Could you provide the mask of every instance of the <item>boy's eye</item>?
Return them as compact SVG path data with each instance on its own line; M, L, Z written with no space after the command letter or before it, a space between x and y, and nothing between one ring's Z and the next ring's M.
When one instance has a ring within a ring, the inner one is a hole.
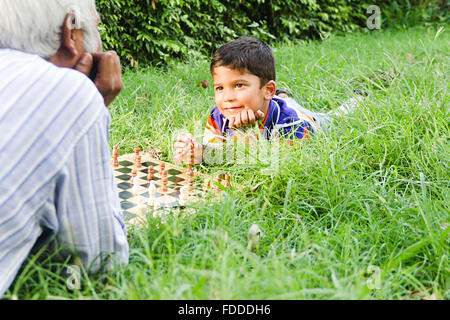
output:
M220 86L218 86L218 88L217 86L215 90L218 91L222 90L224 88Z
M236 86L238 88L240 88L244 86L245 85L241 83L237 83Z

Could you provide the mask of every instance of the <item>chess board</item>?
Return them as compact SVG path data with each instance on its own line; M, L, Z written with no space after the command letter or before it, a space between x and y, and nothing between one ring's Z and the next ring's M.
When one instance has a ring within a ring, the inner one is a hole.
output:
M204 182L208 181L209 177L198 172L194 172L194 184L190 188L187 183L188 177L186 174L186 168L158 160L145 153L141 153L141 167L137 168L137 176L132 180L132 170L136 167L135 160L135 153L122 155L118 157L118 167L113 167L116 184L118 189L121 207L123 211L125 219L134 221L138 218L145 218L144 215L150 211L153 215L157 215L169 208L183 208L190 203L197 201L205 196L204 187ZM160 173L162 163L167 173L167 191L163 191ZM153 167L154 173L154 179L147 181L148 170L149 166ZM153 192L150 187L151 182L153 185Z

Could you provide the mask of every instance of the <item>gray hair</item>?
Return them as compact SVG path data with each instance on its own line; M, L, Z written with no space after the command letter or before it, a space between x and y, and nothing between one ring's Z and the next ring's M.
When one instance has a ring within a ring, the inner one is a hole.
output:
M74 16L73 28L83 30L84 40L83 46L86 52L94 52L98 49L99 41L98 34L96 28L97 17L97 12L95 8L95 0L0 0L0 48L7 48L19 50L25 52L36 54L44 58L49 58L55 54L60 47L62 34L62 27L65 16L71 12Z

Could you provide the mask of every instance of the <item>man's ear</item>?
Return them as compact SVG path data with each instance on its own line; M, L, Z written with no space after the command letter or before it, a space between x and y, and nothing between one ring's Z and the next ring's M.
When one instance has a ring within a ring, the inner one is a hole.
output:
M63 23L61 27L61 41L60 46L55 54L46 60L60 67L64 67L73 68L78 61L80 57L83 53L83 31L79 29L75 29L74 18L76 17L70 13L65 16Z
M276 84L274 80L271 80L267 82L264 87L265 87L264 98L267 100L271 100L275 94L276 92Z
M62 27L61 46L60 50L61 49L65 50L70 55L74 57L79 55L80 54L77 49L75 41L75 17L74 15L69 13L65 17L64 22Z

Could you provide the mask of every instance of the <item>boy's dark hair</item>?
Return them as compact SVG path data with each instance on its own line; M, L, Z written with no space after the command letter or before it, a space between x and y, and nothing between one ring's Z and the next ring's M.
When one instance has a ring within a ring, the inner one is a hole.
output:
M223 66L238 70L242 72L247 71L259 77L261 82L261 87L271 80L275 80L275 65L273 52L269 46L261 40L251 37L245 37L234 40L223 45L214 53L210 67L211 75L213 72L215 67Z

